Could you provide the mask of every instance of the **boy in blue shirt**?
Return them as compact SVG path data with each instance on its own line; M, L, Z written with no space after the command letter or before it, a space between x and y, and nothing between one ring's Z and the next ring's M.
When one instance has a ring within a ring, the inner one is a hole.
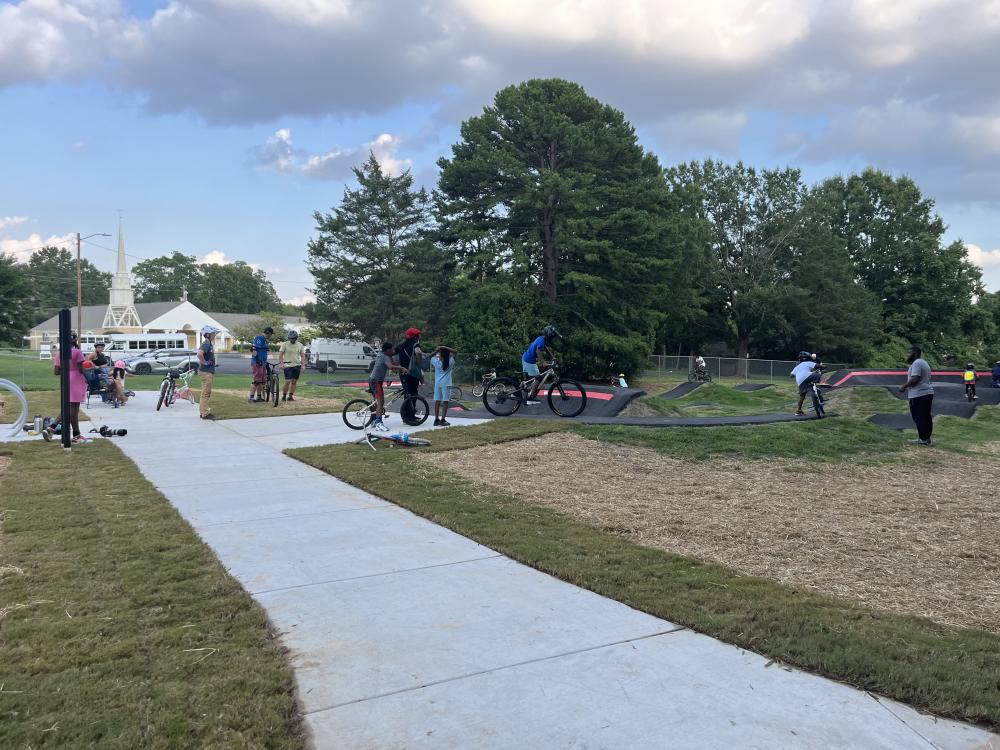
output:
M536 338L522 355L522 371L534 379L526 404L535 404L539 403L535 398L541 382L541 375L539 367L540 358L542 367L546 367L545 356L545 351L555 340L562 337L553 325L546 325L543 330L542 335Z

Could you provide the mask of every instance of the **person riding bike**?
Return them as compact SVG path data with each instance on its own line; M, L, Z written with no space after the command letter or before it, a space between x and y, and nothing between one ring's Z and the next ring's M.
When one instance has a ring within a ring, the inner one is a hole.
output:
M544 368L548 366L545 359L548 349L556 340L563 337L553 325L546 325L543 329L542 334L532 342L522 356L522 372L534 380L528 395L527 404L537 404L536 395L541 383L541 373L539 365Z
M700 354L694 360L695 373L699 375L699 378L704 379L707 369L706 363L704 359Z
M815 355L805 351L800 351L797 358L799 362L790 374L795 377L799 392L799 398L795 414L799 416L804 416L803 405L806 396L811 390L813 383L818 381L821 377L824 366Z
M977 373L973 363L967 363L963 376L963 381L967 390L971 389L972 400L978 399L976 392L976 385Z

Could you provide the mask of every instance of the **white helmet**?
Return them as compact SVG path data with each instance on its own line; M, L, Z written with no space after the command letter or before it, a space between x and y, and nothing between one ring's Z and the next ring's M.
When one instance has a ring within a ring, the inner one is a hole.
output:
M214 326L210 325L205 325L201 330L201 335L215 334L219 333L220 329Z

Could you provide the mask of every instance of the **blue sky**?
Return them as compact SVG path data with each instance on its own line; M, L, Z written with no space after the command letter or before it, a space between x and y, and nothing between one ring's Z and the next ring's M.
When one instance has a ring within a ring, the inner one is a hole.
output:
M594 95L622 109L663 163L714 156L763 166L796 165L809 181L873 166L914 177L949 225L949 237L966 240L991 289L1000 289L1000 80L1000 16L995 3L929 0L846 0L840 3L728 0L701 7L678 0L581 0L541 5L525 1L435 0L424 3L339 0L190 0L184 3L105 0L28 0L0 3L0 165L0 249L24 257L35 245L73 233L114 232L122 208L130 262L176 250L218 262L242 259L265 268L283 299L303 299L310 277L303 264L315 210L327 210L340 199L350 167L372 150L388 170L410 168L421 183L433 184L436 160L457 139L459 123L485 106L499 87L531 77L556 75L578 81ZM84 253L99 266L112 268L114 255L87 244Z

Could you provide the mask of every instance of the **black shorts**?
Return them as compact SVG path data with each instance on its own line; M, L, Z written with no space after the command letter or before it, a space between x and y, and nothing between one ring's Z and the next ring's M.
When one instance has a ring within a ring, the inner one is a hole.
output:
M284 376L286 380L295 380L299 379L301 372L301 367L295 366L297 367L284 367Z
M812 386L814 382L818 382L821 378L821 373L817 372L813 372L798 388L800 395L806 395L811 392Z

